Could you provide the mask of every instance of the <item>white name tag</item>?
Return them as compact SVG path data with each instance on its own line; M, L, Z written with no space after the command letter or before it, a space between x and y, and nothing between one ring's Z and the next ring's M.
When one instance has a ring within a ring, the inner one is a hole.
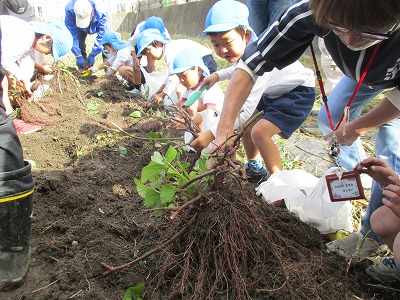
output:
M328 175L326 176L326 180L330 198L332 202L341 201L361 199L364 199L365 197L363 189L361 182L359 173L354 171L347 172L343 172L340 180L336 174Z

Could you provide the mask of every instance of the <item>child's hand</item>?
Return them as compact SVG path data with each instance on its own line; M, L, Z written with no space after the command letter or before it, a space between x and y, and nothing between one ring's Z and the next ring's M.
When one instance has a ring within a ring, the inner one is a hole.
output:
M202 86L206 85L207 83L208 85L207 91L209 89L215 84L219 81L219 76L215 73L214 73L210 75L205 77L203 81L203 82Z
M43 73L48 74L52 73L53 71L52 66L50 65L45 65L41 66L43 67Z
M163 97L159 94L157 94L157 93L153 95L151 99L151 101L155 102L156 103L161 103L163 101Z
M399 218L400 218L400 180L398 176L397 175L395 176L391 176L390 175L389 180L393 182L393 184L388 184L390 185L386 186L382 193L387 198L383 198L382 200L383 204L392 210L395 215ZM386 199L390 197L390 200Z
M93 73L97 73L95 72L99 71L99 68L97 66L93 66L88 69Z
M383 187L385 187L393 183L389 178L389 176L398 177L397 173L383 160L378 158L370 157L360 162L355 166L354 170L360 173L364 173L369 175Z
M210 144L214 138L214 137L210 130L206 130L206 131L199 133L197 138L192 141L190 145L192 147L198 152L200 152Z

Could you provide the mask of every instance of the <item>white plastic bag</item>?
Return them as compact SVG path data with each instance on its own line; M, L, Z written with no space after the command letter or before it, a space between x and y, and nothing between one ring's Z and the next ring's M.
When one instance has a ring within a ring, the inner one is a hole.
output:
M140 66L140 68L146 81L146 92L147 99L150 99L165 81L168 76L168 71L166 67L162 72L155 72L149 73L142 67L144 66ZM164 97L164 105L168 106L173 105L177 102L178 98L175 91L174 91L171 96L168 96L168 95Z
M282 171L274 173L267 181L260 184L256 189L257 195L261 195L270 203L283 198L289 211L293 212L303 221L315 227L323 234L335 232L339 230L344 230L349 232L353 231L351 211L352 207L350 201L331 202L325 178L326 175L335 173L336 167L329 169L320 179L302 170L298 170Z

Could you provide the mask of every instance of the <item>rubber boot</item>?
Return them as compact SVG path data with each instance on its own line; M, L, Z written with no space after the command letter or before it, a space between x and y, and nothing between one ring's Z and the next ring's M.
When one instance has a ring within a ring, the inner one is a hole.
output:
M30 258L31 220L33 201L33 188L34 184L31 172L31 165L25 161L25 167L14 171L0 173L0 291L12 289L17 287L21 284L28 269Z

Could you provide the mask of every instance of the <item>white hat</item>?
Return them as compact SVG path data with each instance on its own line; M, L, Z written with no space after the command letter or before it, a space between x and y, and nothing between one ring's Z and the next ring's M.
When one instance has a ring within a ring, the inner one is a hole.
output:
M87 28L90 24L91 21L93 8L91 3L87 0L77 0L74 5L74 10L76 17L76 23L77 27L82 28Z

